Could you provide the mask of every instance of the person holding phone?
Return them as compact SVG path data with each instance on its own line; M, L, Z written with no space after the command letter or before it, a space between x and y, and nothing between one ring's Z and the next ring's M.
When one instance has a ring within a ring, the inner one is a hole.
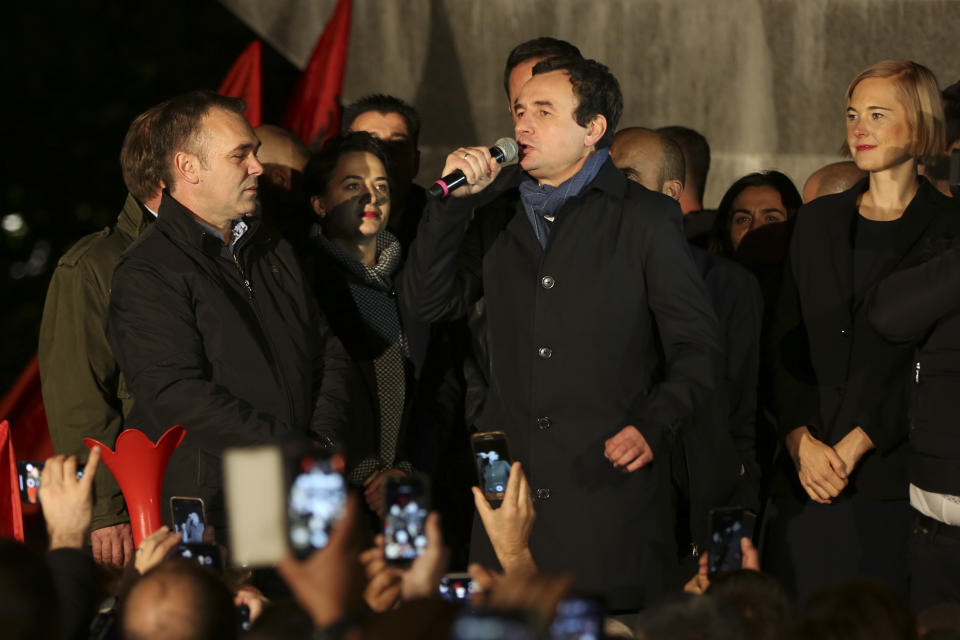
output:
M857 166L869 175L848 191L820 198L803 206L797 214L773 334L777 421L786 452L773 488L764 565L801 596L827 584L856 576L869 576L906 592L906 545L911 517L907 495L907 410L913 359L912 348L890 344L868 323L866 297L886 274L921 261L930 245L960 234L960 219L955 205L917 174L918 163L943 151L943 114L936 80L929 70L914 62L884 59L855 76L846 93L846 147Z

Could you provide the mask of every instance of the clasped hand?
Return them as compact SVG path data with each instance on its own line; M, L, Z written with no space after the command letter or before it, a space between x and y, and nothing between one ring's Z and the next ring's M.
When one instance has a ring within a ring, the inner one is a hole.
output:
M830 504L848 484L848 476L855 462L852 458L849 466L835 449L814 437L806 426L795 429L787 435L786 444L796 467L801 484L812 500L822 504Z

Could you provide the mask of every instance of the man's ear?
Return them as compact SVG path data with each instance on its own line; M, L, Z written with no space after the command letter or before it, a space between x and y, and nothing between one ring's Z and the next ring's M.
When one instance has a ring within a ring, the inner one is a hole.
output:
M323 196L315 195L310 198L311 206L313 210L320 218L324 218L326 214L326 209L324 200Z
M292 175L293 169L287 166L271 163L263 164L264 170L264 174L271 184L279 188L286 190L290 190L292 185Z
M181 151L176 153L173 160L174 164L175 174L178 180L189 184L198 184L200 180L200 164L199 159L196 155Z
M661 191L675 200L679 201L680 198L683 191L683 186L680 180L674 179L665 181Z
M607 131L607 122L605 117L601 114L596 114L589 122L586 128L586 133L583 144L587 147L594 147Z

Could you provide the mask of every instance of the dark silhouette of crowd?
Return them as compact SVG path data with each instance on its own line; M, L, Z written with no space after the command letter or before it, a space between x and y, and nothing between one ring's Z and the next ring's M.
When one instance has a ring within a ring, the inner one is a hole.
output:
M926 66L903 60L882 60L856 75L846 91L846 161L827 164L800 185L773 167L743 175L727 188L715 211L703 206L711 152L705 136L685 126L618 129L624 98L614 74L569 43L543 36L510 51L503 78L520 158L502 164L474 140L457 141L437 176L460 172L464 185L436 199L413 181L420 168L419 133L431 125L399 98L373 93L344 108L341 132L312 149L273 124L250 128L242 101L199 89L153 106L132 122L119 156L128 196L114 227L79 240L59 262L47 295L39 351L44 400L56 454L43 465L39 492L47 538L0 544L0 636L8 638L372 638L921 639L960 638L960 440L953 403L960 367L960 208L950 166L960 158L960 83L942 90ZM167 466L159 496L164 524L142 532L142 513L84 437L111 445L123 429L134 427L155 442L173 424L187 431ZM324 540L307 552L244 560L286 541L285 494L305 459L316 461L347 493L304 527ZM275 453L282 467L240 469L255 478L240 495L226 473L236 450ZM202 499L201 542L183 540L167 506L180 498ZM416 559L397 562L383 524L391 514L404 519L402 544ZM471 451L472 434L501 436L510 459ZM266 532L252 540L238 523ZM398 499L397 486L419 491Z

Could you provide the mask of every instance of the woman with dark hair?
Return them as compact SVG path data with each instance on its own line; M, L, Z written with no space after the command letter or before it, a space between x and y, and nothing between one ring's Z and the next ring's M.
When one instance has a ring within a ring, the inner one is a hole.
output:
M387 229L391 205L388 157L380 142L364 131L330 139L310 160L304 170L306 192L318 220L311 231L315 265L316 294L325 315L354 362L348 421L349 429L342 437L347 460L347 476L355 485L364 485L366 501L372 510L382 516L382 482L386 477L406 475L414 470L405 457L405 439L417 365L423 362L430 327L404 317L397 302L394 284L401 262L401 244Z
M720 203L714 223L714 229L711 250L722 255L733 257L745 235L749 232L769 224L784 222L793 217L802 204L801 196L789 177L780 172L771 170L749 174L737 180L725 193Z
M960 217L955 206L917 173L918 163L943 150L943 119L936 79L927 68L912 62L887 59L861 72L848 87L846 144L857 166L869 175L848 191L819 198L805 205L796 216L773 333L774 379L776 417L786 453L773 489L764 565L803 595L829 583L858 576L880 579L905 594L907 578L906 553L911 514L907 497L907 408L912 376L912 348L890 344L868 323L866 297L879 281L896 269L918 264L931 244L960 234Z

